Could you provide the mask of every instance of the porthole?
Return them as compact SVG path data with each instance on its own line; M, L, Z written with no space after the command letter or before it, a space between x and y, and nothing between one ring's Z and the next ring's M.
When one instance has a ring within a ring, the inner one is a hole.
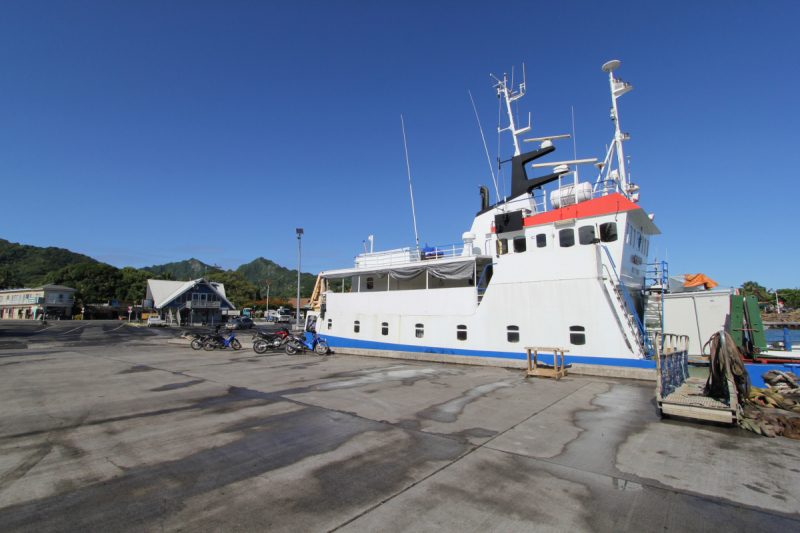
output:
M389 329L388 325L389 327L388 323L384 322L382 323L381 334L384 336L388 336Z
M513 239L513 245L515 253L521 253L526 251L526 246L527 244L525 236L518 236Z
M367 288L368 290L372 290L374 287L374 280L372 277L368 277L367 280Z
M328 319L327 328L329 330L333 329L332 328L332 319Z
M423 338L424 336L424 325L420 323L419 323L415 325L415 334L416 338Z
M354 333L359 333L360 331L360 321L354 321Z
M547 241L547 235L545 234L538 234L536 237L536 242L537 248L541 248L546 247Z
M507 340L511 343L515 343L519 342L519 326L507 326Z
M467 340L467 326L465 325L458 325L457 328L457 340L463 341Z
M585 345L586 341L585 333L585 328L581 326L570 326L570 343L573 345Z

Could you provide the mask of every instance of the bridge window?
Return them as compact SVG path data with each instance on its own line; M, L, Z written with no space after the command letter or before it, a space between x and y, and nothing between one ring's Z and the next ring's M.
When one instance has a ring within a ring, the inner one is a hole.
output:
M354 321L354 333L359 333L360 331L360 321Z
M498 256L500 255L507 254L508 252L508 239L498 239L496 242L496 251Z
M546 247L547 242L547 238L546 234L538 234L536 237L536 244L537 248L541 248Z
M570 343L574 345L584 345L586 341L585 338L585 328L581 326L570 326Z
M367 280L367 288L368 290L372 290L374 287L374 280L372 277L368 277Z
M523 236L518 236L513 239L514 252L517 253L526 252L526 238Z
M519 342L519 326L507 326L507 340L511 343L515 343Z
M382 324L381 334L384 336L388 336L389 326L388 328L388 323L384 322Z
M613 242L618 239L617 226L615 222L604 223L599 225L600 234L600 238L602 242Z
M570 228L571 229L564 229L559 231L559 243L561 247L570 247L574 246L575 242L574 230Z
M579 241L581 245L585 245L592 244L595 239L595 230L594 226L588 225L590 226L584 226L579 228Z
M416 338L423 338L424 336L424 325L420 323L419 323L415 325L415 334Z
M467 340L467 326L465 325L458 325L457 328L457 340L459 340L463 341Z

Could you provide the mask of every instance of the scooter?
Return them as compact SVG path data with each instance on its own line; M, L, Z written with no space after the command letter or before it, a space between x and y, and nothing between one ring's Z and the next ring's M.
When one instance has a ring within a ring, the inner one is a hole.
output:
M218 347L224 349L230 346L233 350L237 350L241 349L241 343L235 338L235 334L231 331L230 335L226 338L219 334L217 329L217 333L203 343L203 348L207 351L211 351Z
M265 353L270 348L276 350L282 347L293 338L286 328L283 328L274 333L272 333L257 331L253 333L253 348L256 353L261 354Z
M293 355L301 351L305 353L306 350L313 350L319 355L326 355L330 350L326 340L314 332L310 332L312 336L312 340L309 342L304 337L294 336L292 340L286 344L285 351L287 355Z

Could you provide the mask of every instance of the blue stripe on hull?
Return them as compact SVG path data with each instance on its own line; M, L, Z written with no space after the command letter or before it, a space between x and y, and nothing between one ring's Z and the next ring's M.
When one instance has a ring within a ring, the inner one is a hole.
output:
M409 345L360 340L329 336L323 336L331 348L351 348L394 351L416 353L425 353L474 357L481 357L526 360L527 356L525 352L507 352L472 350ZM565 363L589 364L609 366L617 366L655 369L655 361L634 359L595 357L565 354ZM540 353L539 357L552 357L552 354L545 354ZM545 358L542 362L549 363Z
M329 336L324 336L331 348L349 348L381 350L417 353L425 353L474 357L483 357L525 360L527 354L519 352L506 352L471 350L409 345L366 341ZM566 354L564 363L590 364L606 366L645 368L655 369L655 361L619 358L594 357ZM798 364L746 364L752 386L763 388L766 386L761 376L770 370L791 371L798 375ZM552 356L552 354L539 354L547 356ZM548 363L547 358L542 361Z

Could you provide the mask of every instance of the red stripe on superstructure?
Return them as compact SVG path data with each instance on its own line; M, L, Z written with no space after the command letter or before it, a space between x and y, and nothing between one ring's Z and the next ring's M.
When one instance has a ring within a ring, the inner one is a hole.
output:
M642 209L619 193L613 193L606 196L600 197L573 205L524 218L522 223L525 227L545 224L561 220L586 218L600 215L637 209Z

